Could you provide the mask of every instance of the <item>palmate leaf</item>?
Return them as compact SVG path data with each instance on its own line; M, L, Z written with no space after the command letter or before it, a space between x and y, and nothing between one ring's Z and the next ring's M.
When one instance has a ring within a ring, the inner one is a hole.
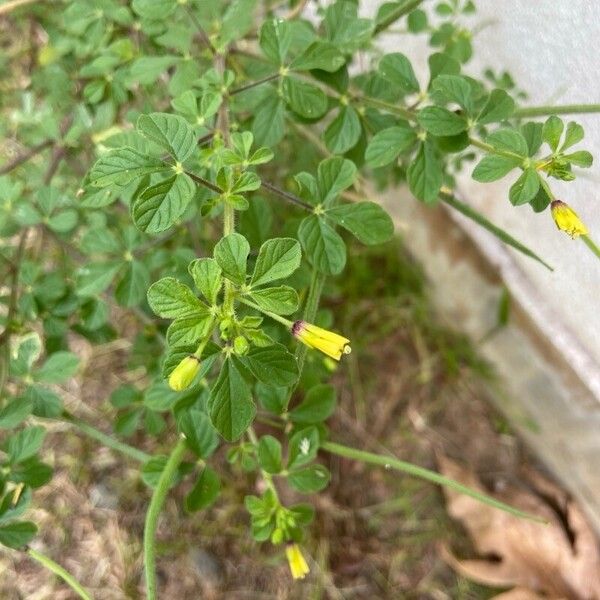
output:
M481 226L497 237L503 242L525 255L537 261L551 271L554 269L541 258L531 250L502 229L492 223L482 215L471 207L452 196L453 195L442 193L441 198L444 202Z

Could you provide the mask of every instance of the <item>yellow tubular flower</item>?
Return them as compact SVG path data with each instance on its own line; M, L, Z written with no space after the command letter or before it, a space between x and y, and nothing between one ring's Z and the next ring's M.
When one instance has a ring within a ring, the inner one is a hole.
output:
M294 323L291 330L293 335L309 347L319 350L328 356L338 361L340 360L342 354L349 354L351 351L350 344L350 340L333 332L326 330L305 321L299 320Z
M190 355L181 360L181 361L170 374L168 381L170 388L175 391L181 391L187 389L192 383L200 368L200 361L195 355Z
M573 238L575 238L580 235L588 235L588 230L577 214L565 203L559 200L554 200L551 204L551 210L552 216L558 228L568 234Z
M288 543L285 550L286 555L292 576L295 579L303 579L309 572L309 568L299 546L294 543Z

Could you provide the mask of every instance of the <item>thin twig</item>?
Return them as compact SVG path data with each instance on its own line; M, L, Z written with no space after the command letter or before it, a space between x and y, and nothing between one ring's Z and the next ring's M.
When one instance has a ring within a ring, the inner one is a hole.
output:
M263 78L256 80L244 85L234 89L229 92L229 96L235 95L263 84L279 78L280 74L281 73L277 72L269 75Z
M185 5L185 9L192 22L196 28L203 42L207 47L213 56L216 54L216 50L195 14Z
M16 157L11 161L5 164L0 167L0 175L3 175L9 172L38 154L47 148L53 145L54 140L48 139L33 147L22 154Z
M265 181L261 181L261 187L269 191L273 194L278 196L304 209L312 212L314 208L313 206L291 193L281 189Z

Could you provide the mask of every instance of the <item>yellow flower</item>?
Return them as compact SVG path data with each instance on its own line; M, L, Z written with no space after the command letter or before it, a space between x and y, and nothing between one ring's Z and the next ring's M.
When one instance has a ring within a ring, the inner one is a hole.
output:
M286 556L288 561L292 576L295 579L303 579L309 571L308 565L298 545L294 543L288 543L285 550Z
M335 360L339 361L342 354L348 354L352 351L349 345L350 340L333 332L326 330L305 321L299 320L294 323L292 327L292 334L306 345L311 348L317 349Z
M175 391L181 391L187 389L192 383L200 368L200 361L195 355L190 355L181 360L181 361L170 374L168 381L170 387Z
M558 228L568 234L573 238L575 238L580 235L587 235L588 231L586 227L575 212L565 203L559 200L554 200L551 204L551 210L552 216Z

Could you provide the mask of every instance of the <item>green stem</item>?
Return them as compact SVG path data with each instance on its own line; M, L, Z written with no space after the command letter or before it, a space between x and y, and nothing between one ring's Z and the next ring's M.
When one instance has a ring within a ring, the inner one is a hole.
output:
M492 497L472 489L452 479L446 477L434 471L391 457L367 452L332 442L325 442L321 444L321 449L332 454L380 466L387 469L391 468L462 493L490 506L497 508L518 517L542 523L547 523L544 519L517 509Z
M325 277L320 273L315 268L312 273L311 281L304 309L303 320L312 323L314 322L323 288ZM304 344L298 344L295 353L298 363L298 370L301 377L308 349ZM292 393L296 386L290 391Z
M369 97L358 93L352 95L359 101L367 105L384 110L402 117L408 120L415 121L415 113L404 107L395 105L385 101Z
M278 493L276 488L272 477L269 473L262 469L260 469L262 478L267 486L272 492L274 496L278 503L280 502ZM258 439L254 430L252 426L250 426L247 431L248 437L255 449L256 453L258 453Z
M263 78L256 80L237 88L230 91L229 94L231 96L240 93L258 86L276 79L281 75L277 72Z
M135 460L144 463L148 461L152 456L138 449L119 441L97 429L65 411L62 415L62 419L74 426L82 432L93 439L102 443L102 444Z
M489 153L498 155L510 158L516 158L522 161L523 157L515 153L498 149L493 146L475 138L469 137L470 144L483 150Z
M165 500L174 478L177 469L182 460L186 447L185 439L180 438L171 453L154 489L148 510L146 514L144 533L144 563L147 593L147 600L156 600L157 594L155 537L159 516Z
M600 258L600 247L587 235L581 235L581 238L591 251L599 258Z
M398 5L396 8L390 11L375 27L374 33L377 34L383 31L399 19L419 6L424 0L406 0Z
M546 116L562 114L575 114L596 113L600 113L600 104L572 104L570 105L560 105L554 106L550 105L546 105L530 107L524 107L516 109L512 117L527 117Z
M60 565L45 555L31 548L27 548L27 553L30 557L59 577L67 584L84 600L93 600L91 595L86 590L69 572Z
M291 329L293 322L278 315L262 308L253 302L242 297L238 297L238 300L242 303L260 312L282 324L287 328Z

